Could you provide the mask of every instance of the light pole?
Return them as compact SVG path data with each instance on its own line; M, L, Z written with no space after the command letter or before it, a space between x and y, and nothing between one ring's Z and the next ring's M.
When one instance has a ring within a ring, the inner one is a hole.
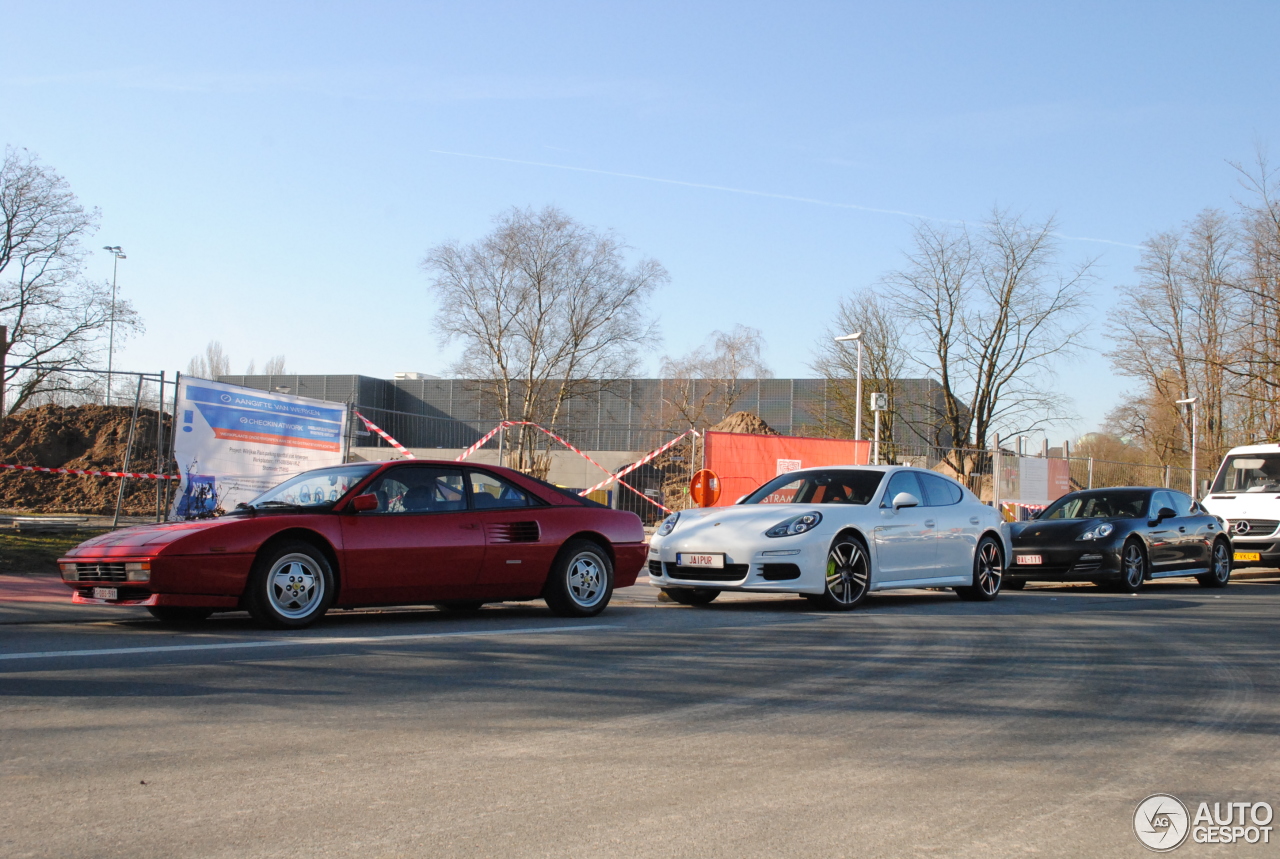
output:
M1174 401L1180 405L1189 405L1191 413L1191 494L1194 500L1198 497L1197 476L1197 455L1198 439L1197 414L1196 405L1199 397L1190 397Z
M116 289L119 260L127 258L120 246L104 246L104 249L113 254L113 274L109 326L109 349L107 374L106 405L110 405L112 379L114 340L114 327L116 312Z
M857 343L856 395L855 423L855 440L861 440L862 426L862 360L863 346L862 342L863 332L858 332L834 338L835 342L846 342L853 341Z

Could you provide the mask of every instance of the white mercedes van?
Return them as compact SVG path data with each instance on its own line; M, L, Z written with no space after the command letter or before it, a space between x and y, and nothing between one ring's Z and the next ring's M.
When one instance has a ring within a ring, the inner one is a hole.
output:
M1233 544L1234 566L1280 566L1280 537L1276 533L1280 528L1280 444L1271 443L1236 447L1228 452L1215 477L1209 492L1200 502L1208 511L1223 520Z

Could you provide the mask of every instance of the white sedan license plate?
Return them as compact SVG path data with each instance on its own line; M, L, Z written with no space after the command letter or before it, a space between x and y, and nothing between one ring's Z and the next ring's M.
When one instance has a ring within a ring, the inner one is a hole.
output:
M725 563L724 554L720 553L716 554L699 554L679 553L676 560L677 566L694 567L702 567L722 569Z
M1024 555L1015 555L1015 563L1018 565L1040 565L1043 563L1042 556L1035 554L1028 554Z
M95 587L93 590L93 596L95 599L114 600L118 599L118 590L115 588L109 588Z

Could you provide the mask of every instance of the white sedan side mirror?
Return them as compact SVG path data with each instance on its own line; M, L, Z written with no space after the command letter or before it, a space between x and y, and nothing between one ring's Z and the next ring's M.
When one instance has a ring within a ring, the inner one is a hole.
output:
M893 498L893 508L896 510L906 507L918 507L921 503L915 496L907 492L901 492Z

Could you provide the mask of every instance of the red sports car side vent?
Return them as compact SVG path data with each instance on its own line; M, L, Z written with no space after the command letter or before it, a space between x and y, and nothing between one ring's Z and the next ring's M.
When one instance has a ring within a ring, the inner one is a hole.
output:
M524 521L526 522L492 523L487 526L486 533L489 542L496 543L520 543L537 542L540 538L540 530L539 523L535 521Z

